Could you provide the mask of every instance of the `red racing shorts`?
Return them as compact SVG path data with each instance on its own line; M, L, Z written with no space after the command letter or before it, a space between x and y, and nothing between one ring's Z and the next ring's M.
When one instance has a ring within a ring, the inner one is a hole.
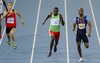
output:
M55 40L59 40L60 36L60 32L57 32L49 31L51 38L53 35Z

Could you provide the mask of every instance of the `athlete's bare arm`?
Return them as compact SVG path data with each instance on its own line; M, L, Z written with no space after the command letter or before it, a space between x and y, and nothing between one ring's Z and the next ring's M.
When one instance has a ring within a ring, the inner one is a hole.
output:
M73 31L75 31L76 25L76 23L73 23L72 30Z
M10 14L5 10L3 13L2 18L0 19L2 19L6 17L8 16L6 15Z
M17 15L18 15L21 20L22 25L24 25L24 20L22 18L21 14L19 13L15 10L14 10Z
M91 36L92 26L90 21L86 24L88 24L89 28L88 36L90 37Z
M49 19L51 17L52 13L50 13L46 18L43 23L43 25L44 25L48 18Z
M60 15L60 20L62 24L63 27L65 24L65 23L61 14Z
M5 0L1 0L3 1L3 5L4 5L7 11L8 11Z

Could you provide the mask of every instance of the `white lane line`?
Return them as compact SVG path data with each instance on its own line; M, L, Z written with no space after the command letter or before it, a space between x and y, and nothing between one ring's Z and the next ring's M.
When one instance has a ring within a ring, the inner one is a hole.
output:
M32 63L34 54L34 51L36 39L37 31L39 18L40 11L41 5L41 0L39 0L39 4L37 16L35 29L33 41L32 49L31 56L30 63Z
M89 2L90 6L93 19L96 31L98 40L99 42L99 46L100 44L100 37L97 26L96 19L95 18L93 9L91 0L89 0Z
M3 32L2 37L0 41L0 46L2 43L2 41L6 30L6 26L5 25ZM13 7L13 9L16 3L16 0L14 0Z
M67 53L67 63L69 63L69 51L68 38L68 29L67 16L67 2L68 1L64 0L65 10L65 18L66 30L66 41Z

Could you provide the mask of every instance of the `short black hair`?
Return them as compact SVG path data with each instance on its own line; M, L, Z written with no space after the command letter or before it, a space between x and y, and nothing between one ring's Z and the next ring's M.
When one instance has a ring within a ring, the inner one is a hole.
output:
M57 7L55 7L53 8L59 10L59 8Z

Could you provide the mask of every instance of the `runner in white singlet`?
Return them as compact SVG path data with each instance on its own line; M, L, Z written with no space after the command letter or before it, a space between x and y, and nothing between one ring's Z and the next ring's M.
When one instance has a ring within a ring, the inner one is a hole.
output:
M5 1L6 0L0 0L0 40L2 37L1 31L2 27L1 22L3 11L3 5L4 5L7 11L7 7Z

